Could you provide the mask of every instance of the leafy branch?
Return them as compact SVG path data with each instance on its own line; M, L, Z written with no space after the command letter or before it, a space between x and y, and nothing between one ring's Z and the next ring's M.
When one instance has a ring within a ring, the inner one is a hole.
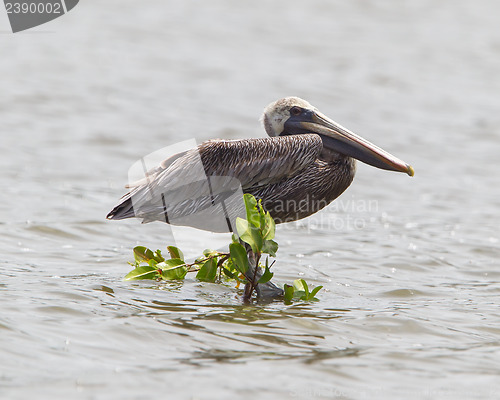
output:
M276 261L269 262L269 257L275 257L279 245L274 241L275 233L275 223L269 212L265 211L260 200L258 202L251 194L244 194L246 214L246 219L236 218L236 225L237 235L233 233L232 242L229 246L229 252L221 252L208 249L193 262L187 263L181 250L173 246L167 246L168 258L164 257L160 250L153 251L143 246L138 246L133 249L134 257L134 262L129 264L135 267L125 276L124 281L132 280L151 279L160 281L177 280L184 279L188 272L196 272L196 278L201 281L214 282L235 281L238 288L240 284L245 284L244 300L249 301L258 285L267 285L274 275L271 268ZM283 300L288 304L295 300L312 301L317 300L315 296L322 286L316 287L310 291L306 282L302 279L297 279L290 285L284 284ZM265 257L264 264L260 263Z

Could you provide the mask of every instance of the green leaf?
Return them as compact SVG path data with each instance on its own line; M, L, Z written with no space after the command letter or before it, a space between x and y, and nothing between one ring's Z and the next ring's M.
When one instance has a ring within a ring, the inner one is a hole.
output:
M269 212L268 211L265 215L265 222L263 230L263 236L265 240L270 240L274 239L275 235L275 223Z
M244 194L244 199L246 211L247 220L248 222L256 227L260 227L260 218L259 213L257 207L257 201L253 195L249 194Z
M140 266L138 267L128 273L124 278L125 281L133 280L154 279L159 275L157 268L149 266Z
M272 257L276 257L276 253L278 249L278 243L273 240L264 240L262 248L262 253L265 253L271 255Z
M304 288L306 300L310 299L309 298L309 289L307 284L305 280L303 279L301 279L302 284Z
M217 269L217 263L214 257L205 262L198 272L196 276L197 279L201 281L210 282L214 282L216 277Z
M297 290L304 291L305 293L304 285L305 281L302 279L297 279L293 281L293 285L296 291Z
M162 264L166 265L168 267L174 267L182 265L185 265L185 262L181 259L177 258L173 258L171 259L165 260ZM160 264L159 264L156 266L160 266Z
M216 253L218 252L211 249L206 249L203 251L203 255L206 257L210 257L210 256L218 254Z
M184 279L187 273L188 269L186 266L184 261L180 259L170 259L166 260L162 263L157 264L157 267L162 269L161 275L164 280L169 280Z
M293 281L294 293L294 298L299 298L303 300L305 300L304 297L306 294L306 290L304 286L305 281L302 279L297 279Z
M167 249L170 255L171 259L179 259L184 260L184 256L182 251L178 248L174 246L167 246Z
M162 270L162 279L167 280L180 280L184 279L187 273L188 269L184 266L179 266L165 270Z
M260 253L262 248L263 241L262 234L260 229L251 224L247 221L243 219L238 217L236 220L236 227L241 240L249 244L252 248L255 253Z
M240 237L246 233L248 231L249 225L248 221L243 219L239 217L237 217L236 220L236 227L238 234Z
M222 268L222 272L228 277L232 279L237 279L239 272L235 266L231 258L229 258L223 263Z
M316 287L311 291L310 296L310 300L314 300L315 298L315 296L319 290L323 288L323 286L318 286Z
M267 259L266 261L265 271L264 273L258 281L258 283L265 283L271 280L274 274L274 273L271 272L267 264Z
M228 278L233 279L237 279L237 274L232 272L232 271L227 268L223 266L222 269L222 271Z
M249 265L248 258L245 248L239 243L231 243L229 247L230 251L230 256L233 262L236 267L241 273L245 274L247 270Z
M152 259L155 259L155 254L149 249L143 246L137 246L133 248L134 258L137 263L139 263L145 261L147 262Z
M154 259L159 262L163 262L165 259L162 254L160 249L159 251L159 249L154 252Z
M151 259L147 261L148 265L152 267L157 267L155 266L159 263L154 259Z
M304 279L298 279L293 282L294 290L295 288L294 298L299 298L305 301L318 300L314 297L318 291L323 287L321 286L315 287L310 293L309 290L307 283Z
M294 290L295 292L294 286L286 284L284 284L284 302L287 303L291 303L294 296Z

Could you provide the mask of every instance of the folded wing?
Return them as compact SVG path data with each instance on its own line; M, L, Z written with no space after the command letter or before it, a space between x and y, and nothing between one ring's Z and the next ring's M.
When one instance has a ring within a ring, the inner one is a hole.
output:
M322 142L320 136L313 134L234 140L214 140L205 142L195 148L173 156L165 160L157 167L149 171L144 179L130 186L130 192L123 196L120 202L108 215L107 219L121 219L133 217L143 218L143 222L158 220L178 225L186 225L214 231L227 231L227 225L215 226L206 218L223 214L231 220L242 214L243 206L241 197L243 192L276 183L294 176L315 161L322 149Z

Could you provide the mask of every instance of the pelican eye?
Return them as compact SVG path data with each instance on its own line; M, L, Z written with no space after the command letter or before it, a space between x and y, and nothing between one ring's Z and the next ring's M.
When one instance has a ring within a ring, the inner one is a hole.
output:
M303 109L297 106L295 106L290 109L290 114L294 116L297 116L301 114L303 110L301 110Z

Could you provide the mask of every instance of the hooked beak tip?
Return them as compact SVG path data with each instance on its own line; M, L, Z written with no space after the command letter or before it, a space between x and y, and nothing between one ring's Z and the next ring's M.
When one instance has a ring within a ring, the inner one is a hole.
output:
M415 176L414 175L414 170L412 166L408 164L406 165L407 167L407 174L411 177Z

